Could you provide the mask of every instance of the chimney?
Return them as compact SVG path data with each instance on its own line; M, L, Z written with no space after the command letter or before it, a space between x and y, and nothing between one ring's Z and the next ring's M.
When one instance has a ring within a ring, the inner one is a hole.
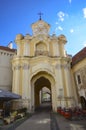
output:
M13 49L13 45L12 41L10 41L7 47L10 47L8 48Z

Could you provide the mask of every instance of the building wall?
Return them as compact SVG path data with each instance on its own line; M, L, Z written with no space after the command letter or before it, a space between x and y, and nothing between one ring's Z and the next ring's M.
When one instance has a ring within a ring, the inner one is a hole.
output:
M80 106L81 104L81 97L83 97L86 101L86 58L85 58L81 60L75 64L72 68L73 75L76 87L77 91L78 99Z
M83 48L83 49L78 52L74 57L73 55L72 62L72 70L75 83L76 92L78 96L78 101L81 106L82 107L86 109L86 47Z
M3 49L0 49L0 89L10 90L11 92L12 88L12 66L11 62L12 58L15 53L13 52L8 51L4 50L4 46Z
M32 36L28 34L27 33L24 37L22 34L18 34L16 37L15 41L17 45L17 56L14 51L10 50L7 48L0 49L0 88L3 89L12 91L18 94L22 95L22 100L27 99L27 101L25 101L30 103L30 109L32 104L33 105L33 96L32 98L34 85L33 85L35 78L39 78L39 74L48 77L49 81L52 81L51 89L52 89L53 104L55 108L56 111L57 106L60 105L60 99L57 98L62 98L62 106L68 106L81 105L80 97L84 97L85 101L86 99L86 62L85 53L86 51L84 51L84 58L80 60L75 64L73 65L71 70L71 63L72 61L71 56L67 55L65 51L65 45L67 41L65 36L63 35L58 36L54 35L50 36L48 32L50 27L47 23L41 20L36 23L35 22L32 26L33 34ZM83 55L80 56L83 57ZM78 101L77 99L78 96ZM73 97L73 102L72 100Z
M32 25L33 34L31 37L28 33L26 36L21 35L23 34L18 34L16 37L15 41L17 45L17 56L13 57L12 61L13 77L13 82L12 91L20 95L22 95L22 99L26 99L29 100L30 104L29 103L30 107L31 110L32 106L38 105L39 101L38 103L39 96L35 93L39 93L40 88L45 86L51 88L52 98L52 107L55 112L57 110L57 106L62 105L62 107L70 107L75 105L75 99L73 89L71 69L71 57L65 53L65 45L67 41L65 36L63 35L58 36L54 35L50 36L48 32L50 27L47 23L41 20L40 20ZM43 83L42 81L39 83L40 79L40 77L45 79ZM37 88L34 95L34 88ZM37 87L36 83L37 83L39 87ZM60 103L60 99L62 103L61 105ZM46 79L48 79L48 84ZM36 103L33 101L36 100ZM45 85L44 83L45 81L46 83ZM36 99L33 98L35 97Z

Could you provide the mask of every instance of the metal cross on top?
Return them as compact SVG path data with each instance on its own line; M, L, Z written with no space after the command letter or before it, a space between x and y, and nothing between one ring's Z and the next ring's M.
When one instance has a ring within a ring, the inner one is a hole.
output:
M43 14L44 13L39 12L38 14L39 16L39 20L43 19L41 18Z

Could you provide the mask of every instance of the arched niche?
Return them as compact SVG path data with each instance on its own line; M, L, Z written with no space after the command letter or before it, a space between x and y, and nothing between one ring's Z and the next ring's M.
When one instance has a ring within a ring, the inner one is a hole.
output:
M46 44L43 42L41 41L37 43L35 47L36 51L35 49L36 55L46 55L48 53Z

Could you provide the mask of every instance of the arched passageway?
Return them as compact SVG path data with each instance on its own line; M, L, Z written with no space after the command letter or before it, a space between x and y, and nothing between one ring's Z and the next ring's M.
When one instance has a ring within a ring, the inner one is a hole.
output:
M34 96L35 106L35 110L36 110L40 108L45 110L46 109L51 108L51 85L50 81L46 78L42 76L43 77L41 77L38 79L36 81L34 85L35 86L34 89ZM49 102L47 98L49 92L50 96Z
M31 82L32 82L31 91L32 91L31 95L32 93L31 97L32 101L31 100L32 104L32 108L33 106L34 110L37 110L39 107L44 110L49 108L49 109L53 108L52 109L56 107L53 105L56 105L55 100L56 102L55 97L56 93L55 88L55 83L53 78L50 74L49 76L49 73L42 71L44 72L40 72L33 76Z
M82 96L80 97L81 101L81 104L83 109L86 109L86 101L84 97Z

